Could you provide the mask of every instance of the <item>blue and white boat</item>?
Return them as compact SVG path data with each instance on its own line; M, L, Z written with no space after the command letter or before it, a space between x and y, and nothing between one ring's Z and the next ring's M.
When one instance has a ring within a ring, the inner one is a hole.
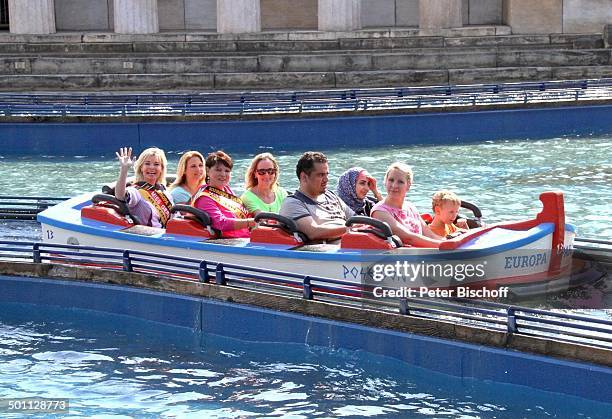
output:
M345 283L358 288L364 285L380 285L388 288L421 287L451 288L459 286L482 287L493 289L512 284L530 284L560 279L571 267L570 253L575 235L574 226L565 223L563 194L559 192L543 192L540 197L543 210L533 218L518 222L506 222L475 228L456 238L445 241L437 248L421 248L405 246L393 235L386 224L363 216L349 221L351 228L338 243L308 243L296 229L295 223L274 215L260 214L257 219L259 225L253 231L250 239L221 239L210 227L207 215L196 211L169 221L166 229L138 225L112 196L91 193L81 195L47 209L38 215L44 242L136 250L238 265L327 278ZM176 206L183 214L188 208Z

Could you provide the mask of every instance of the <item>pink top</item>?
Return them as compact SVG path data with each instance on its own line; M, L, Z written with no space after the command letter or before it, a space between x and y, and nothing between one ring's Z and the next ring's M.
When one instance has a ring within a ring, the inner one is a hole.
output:
M223 238L247 238L251 236L248 228L233 230L234 222L239 219L230 211L216 202L208 196L202 196L198 198L194 204L195 207L208 213L211 219L212 227L223 232ZM226 186L223 190L228 193L234 195L229 186Z
M401 209L389 206L383 203L385 201L380 201L373 206L371 213L372 215L376 211L384 211L390 213L398 222L402 224L411 232L418 234L423 234L420 214L414 205L410 203L404 203L404 207Z

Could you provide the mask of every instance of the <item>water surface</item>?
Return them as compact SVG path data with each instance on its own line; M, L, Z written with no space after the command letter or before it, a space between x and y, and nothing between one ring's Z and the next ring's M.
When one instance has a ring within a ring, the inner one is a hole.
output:
M128 317L76 309L0 303L0 398L35 397L70 398L70 414L82 417L105 415L112 417L290 417L299 418L322 417L433 417L462 418L572 417L604 418L612 408L609 404L517 386L470 379L462 379L417 368L396 360L359 351L355 352L296 344L252 343L165 326ZM275 340L271 330L270 341Z
M414 167L415 177L408 199L414 202L421 212L431 212L431 194L442 188L454 190L462 199L478 204L488 222L523 219L535 215L540 209L538 195L545 190L562 190L565 194L565 206L568 221L576 226L580 237L594 237L608 240L612 239L612 212L608 209L612 197L612 136L582 138L556 138L541 140L496 141L474 144L428 146L404 146L400 145L359 149L324 149L330 160L330 188L334 189L339 175L350 166L362 166L371 172L378 180L381 190L384 194L383 180L386 167L394 161L402 161ZM99 189L102 184L115 180L118 173L118 163L109 157L87 156L45 156L47 157L8 158L0 159L0 187L8 194L42 196L70 196ZM281 167L280 183L289 190L297 188L295 165L301 153L269 150L278 156ZM235 166L231 185L237 193L243 192L244 174L253 155L234 154ZM174 173L179 156L178 152L168 151L169 173ZM254 154L266 150L261 147L253 150Z

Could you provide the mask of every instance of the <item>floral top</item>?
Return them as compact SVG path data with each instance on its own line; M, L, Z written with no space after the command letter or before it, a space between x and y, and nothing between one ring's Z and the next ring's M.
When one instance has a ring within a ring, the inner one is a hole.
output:
M384 211L390 213L397 221L405 226L410 231L417 234L423 234L420 214L414 205L410 203L405 203L402 209L397 208L386 205L383 200L375 204L371 211L372 214L377 211Z

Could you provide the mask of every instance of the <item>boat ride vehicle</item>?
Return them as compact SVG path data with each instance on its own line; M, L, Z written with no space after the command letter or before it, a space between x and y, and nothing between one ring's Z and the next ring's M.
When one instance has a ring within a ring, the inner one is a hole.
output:
M574 227L565 222L563 192L543 192L540 197L543 207L540 213L522 221L504 222L473 228L459 236L442 242L437 249L406 246L391 231L387 224L368 217L353 217L347 221L348 231L337 243L311 242L297 228L296 223L277 214L261 213L256 218L258 226L252 230L250 238L225 238L212 228L208 214L189 206L177 205L172 210L181 214L169 220L165 229L146 226L130 215L126 205L111 195L91 193L81 195L60 203L38 214L38 220L42 226L43 243L51 243L136 250L264 269L272 267L278 271L302 275L311 275L338 281L353 289L376 286L391 288L450 288L460 286L496 288L506 285L538 283L562 278L571 265L571 251L575 233Z

